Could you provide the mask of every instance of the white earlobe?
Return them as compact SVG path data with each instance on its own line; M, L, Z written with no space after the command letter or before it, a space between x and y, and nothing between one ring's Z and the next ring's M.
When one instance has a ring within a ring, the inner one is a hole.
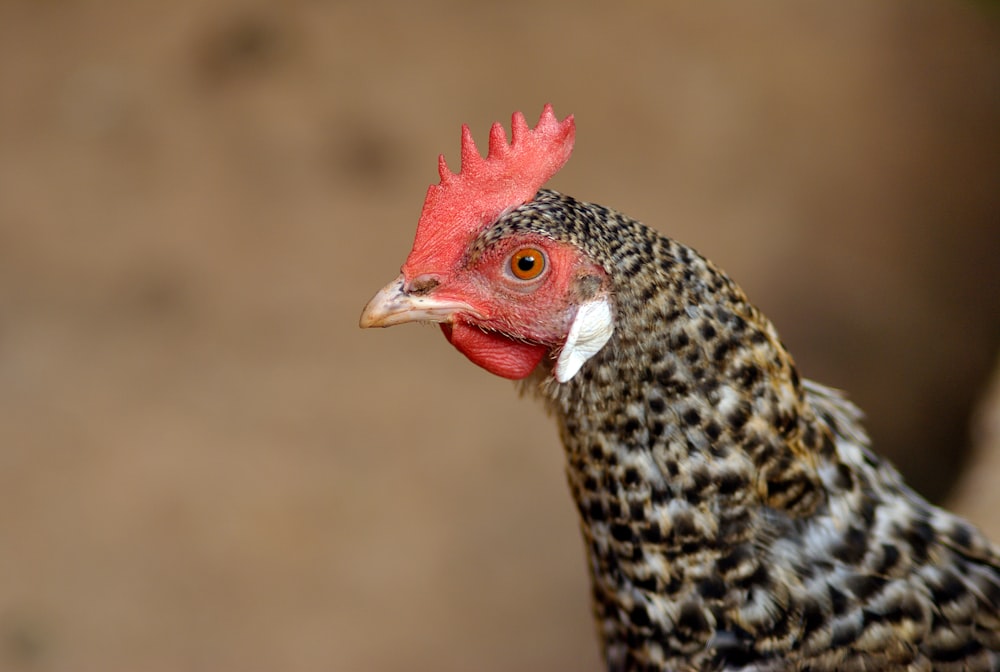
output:
M555 379L563 384L573 378L587 360L599 352L611 337L614 331L611 306L607 296L584 303L579 307L571 325L567 339L557 359L554 371Z

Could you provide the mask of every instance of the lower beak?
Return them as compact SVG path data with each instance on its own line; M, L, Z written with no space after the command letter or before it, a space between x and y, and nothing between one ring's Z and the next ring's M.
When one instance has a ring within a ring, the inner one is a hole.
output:
M368 303L364 309L359 322L361 328L386 327L409 322L452 322L455 314L459 312L476 313L468 304L456 300L439 299L426 295L415 295L405 290L405 277L401 274L377 293Z

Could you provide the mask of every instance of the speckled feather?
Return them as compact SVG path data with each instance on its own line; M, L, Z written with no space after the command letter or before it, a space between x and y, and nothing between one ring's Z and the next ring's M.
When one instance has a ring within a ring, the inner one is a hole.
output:
M505 236L528 232L576 245L606 270L616 323L613 339L566 384L555 383L548 361L521 385L542 397L557 419L566 454L569 486L578 509L591 572L595 615L609 671L656 670L1000 670L1000 552L969 523L929 504L907 487L893 468L871 453L856 409L837 392L802 379L772 325L725 274L696 252L612 210L544 190L482 231L470 250L470 258ZM583 281L577 289L584 299L599 289Z

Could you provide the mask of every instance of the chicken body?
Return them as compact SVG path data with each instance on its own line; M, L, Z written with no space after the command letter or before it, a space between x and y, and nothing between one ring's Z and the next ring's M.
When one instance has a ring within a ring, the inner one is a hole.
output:
M1000 554L968 523L927 503L904 484L895 470L870 453L857 410L836 392L801 379L772 326L727 276L692 250L610 210L542 190L535 199L497 222L489 237L531 231L581 248L610 272L617 324L611 341L567 383L554 383L543 364L524 385L539 392L558 419L567 459L569 485L579 511L592 575L594 606L609 670L1000 670Z
M927 503L904 484L896 471L871 453L856 409L838 393L801 378L771 324L724 273L689 248L607 208L538 188L566 161L573 143L573 119L558 121L547 105L534 132L517 113L510 147L499 124L491 131L489 157L481 159L467 129L463 131L463 173L454 175L440 162L441 184L429 189L413 249L399 276L376 295L362 314L361 326L389 326L411 321L439 321L450 343L486 370L516 380L543 399L558 421L566 455L569 487L578 509L590 568L595 615L608 671L935 670L1000 670L1000 552L970 524Z

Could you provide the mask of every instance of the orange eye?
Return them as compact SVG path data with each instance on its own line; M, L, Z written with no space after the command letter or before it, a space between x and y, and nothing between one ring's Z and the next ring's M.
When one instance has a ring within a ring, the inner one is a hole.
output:
M523 248L515 253L511 258L510 265L511 273L517 278L523 280L531 280L536 278L542 273L545 268L546 263L544 254L539 250L535 248Z

